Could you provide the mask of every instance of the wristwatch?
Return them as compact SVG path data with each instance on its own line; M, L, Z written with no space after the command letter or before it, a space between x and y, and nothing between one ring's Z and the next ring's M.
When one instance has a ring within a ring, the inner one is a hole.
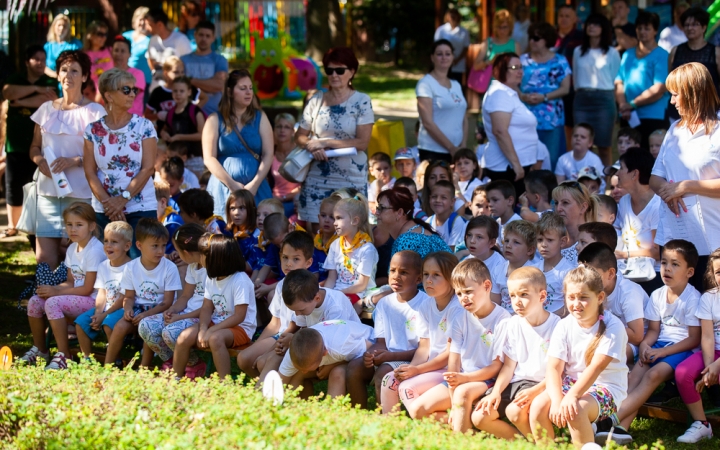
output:
M121 195L124 199L129 200L131 199L131 195L128 190L124 190Z
M549 100L547 94L544 94L543 96L544 102L547 102Z

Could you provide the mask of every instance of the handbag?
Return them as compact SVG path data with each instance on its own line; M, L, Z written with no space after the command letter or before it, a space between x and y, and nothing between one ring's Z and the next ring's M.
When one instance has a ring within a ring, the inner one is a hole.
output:
M623 274L625 278L635 282L644 282L652 280L656 277L655 267L655 260L650 257L632 257L627 259L626 268Z
M289 182L299 184L303 183L309 171L311 163L314 159L312 154L308 150L296 147L289 153L278 169L279 174Z
M23 186L23 206L21 215L15 228L30 235L34 235L36 231L37 219L37 203L38 197L37 186L37 182L39 174L39 168L37 168L33 176L33 180Z
M471 69L469 74L467 83L469 88L478 93L483 94L487 91L490 82L492 78L492 64L490 63L485 69L479 70ZM490 53L492 48L492 39L488 37L488 46L487 53Z

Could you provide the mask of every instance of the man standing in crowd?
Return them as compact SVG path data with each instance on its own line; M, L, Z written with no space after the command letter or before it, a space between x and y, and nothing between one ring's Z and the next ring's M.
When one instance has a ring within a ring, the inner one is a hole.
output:
M203 107L203 111L208 115L217 112L222 95L224 86L228 76L228 62L226 58L212 50L212 45L215 40L215 25L209 21L200 21L195 28L195 39L197 47L196 51L181 57L185 67L185 75L190 77L193 86L208 94L208 101Z
M154 89L162 78L162 65L167 58L171 56L181 57L188 54L192 51L189 39L183 34L177 31L168 29L169 18L161 7L150 9L145 18L145 25L147 29L152 36L148 45L147 55L148 63L153 71L153 82L149 90Z
M21 214L23 202L23 186L31 181L36 167L30 160L28 152L33 138L35 125L30 117L37 109L41 105L47 101L57 99L58 80L45 75L46 61L46 53L41 45L32 45L27 48L24 56L26 68L25 73L18 73L8 77L2 91L4 99L8 101L6 128L6 144L7 164L5 177L6 181L6 193L8 220L8 227L3 238L17 235L16 226Z
M556 53L564 56L572 68L574 49L583 43L584 33L577 27L578 19L575 9L570 5L564 4L559 7L557 15L558 30L558 38L555 47ZM565 126L566 142L571 142L574 123L573 117L574 115L573 108L575 93L572 83L569 92L563 99L565 111Z
M685 34L683 24L681 20L682 15L690 6L688 3L683 1L676 4L673 13L673 25L663 29L659 36L658 45L670 53L673 48L687 41L688 39Z

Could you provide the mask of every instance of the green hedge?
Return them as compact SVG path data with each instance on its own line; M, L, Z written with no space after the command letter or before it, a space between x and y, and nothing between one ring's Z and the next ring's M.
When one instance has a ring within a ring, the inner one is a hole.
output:
M243 448L251 449L308 448L337 449L341 448L444 449L535 449L534 445L526 442L513 443L475 436L453 434L439 425L428 421L412 421L403 416L381 417L377 413L350 408L346 401L299 400L292 392L282 406L275 407L252 388L243 386L240 382L219 382L217 378L176 382L165 374L101 368L97 365L81 365L66 371L44 371L39 367L17 368L0 374L0 448L63 448L67 449L144 448L179 448L220 449Z

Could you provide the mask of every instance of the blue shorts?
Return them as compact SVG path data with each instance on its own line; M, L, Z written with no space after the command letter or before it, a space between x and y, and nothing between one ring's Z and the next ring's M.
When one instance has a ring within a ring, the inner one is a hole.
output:
M651 363L650 366L653 367L659 363L665 363L669 365L674 371L678 365L694 353L691 351L683 351L663 358L659 358L658 360ZM663 348L674 344L676 343L664 341L658 341L650 348L656 349Z
M81 327L84 333L92 340L95 340L98 336L101 330L96 330L90 327L91 322L91 318L95 313L95 309L93 308L78 316L75 320L75 324ZM113 330L117 322L123 318L124 312L122 308L111 313L106 316L102 323L101 329L106 326ZM148 310L149 308L145 306L136 306L134 308L134 313L137 314Z

